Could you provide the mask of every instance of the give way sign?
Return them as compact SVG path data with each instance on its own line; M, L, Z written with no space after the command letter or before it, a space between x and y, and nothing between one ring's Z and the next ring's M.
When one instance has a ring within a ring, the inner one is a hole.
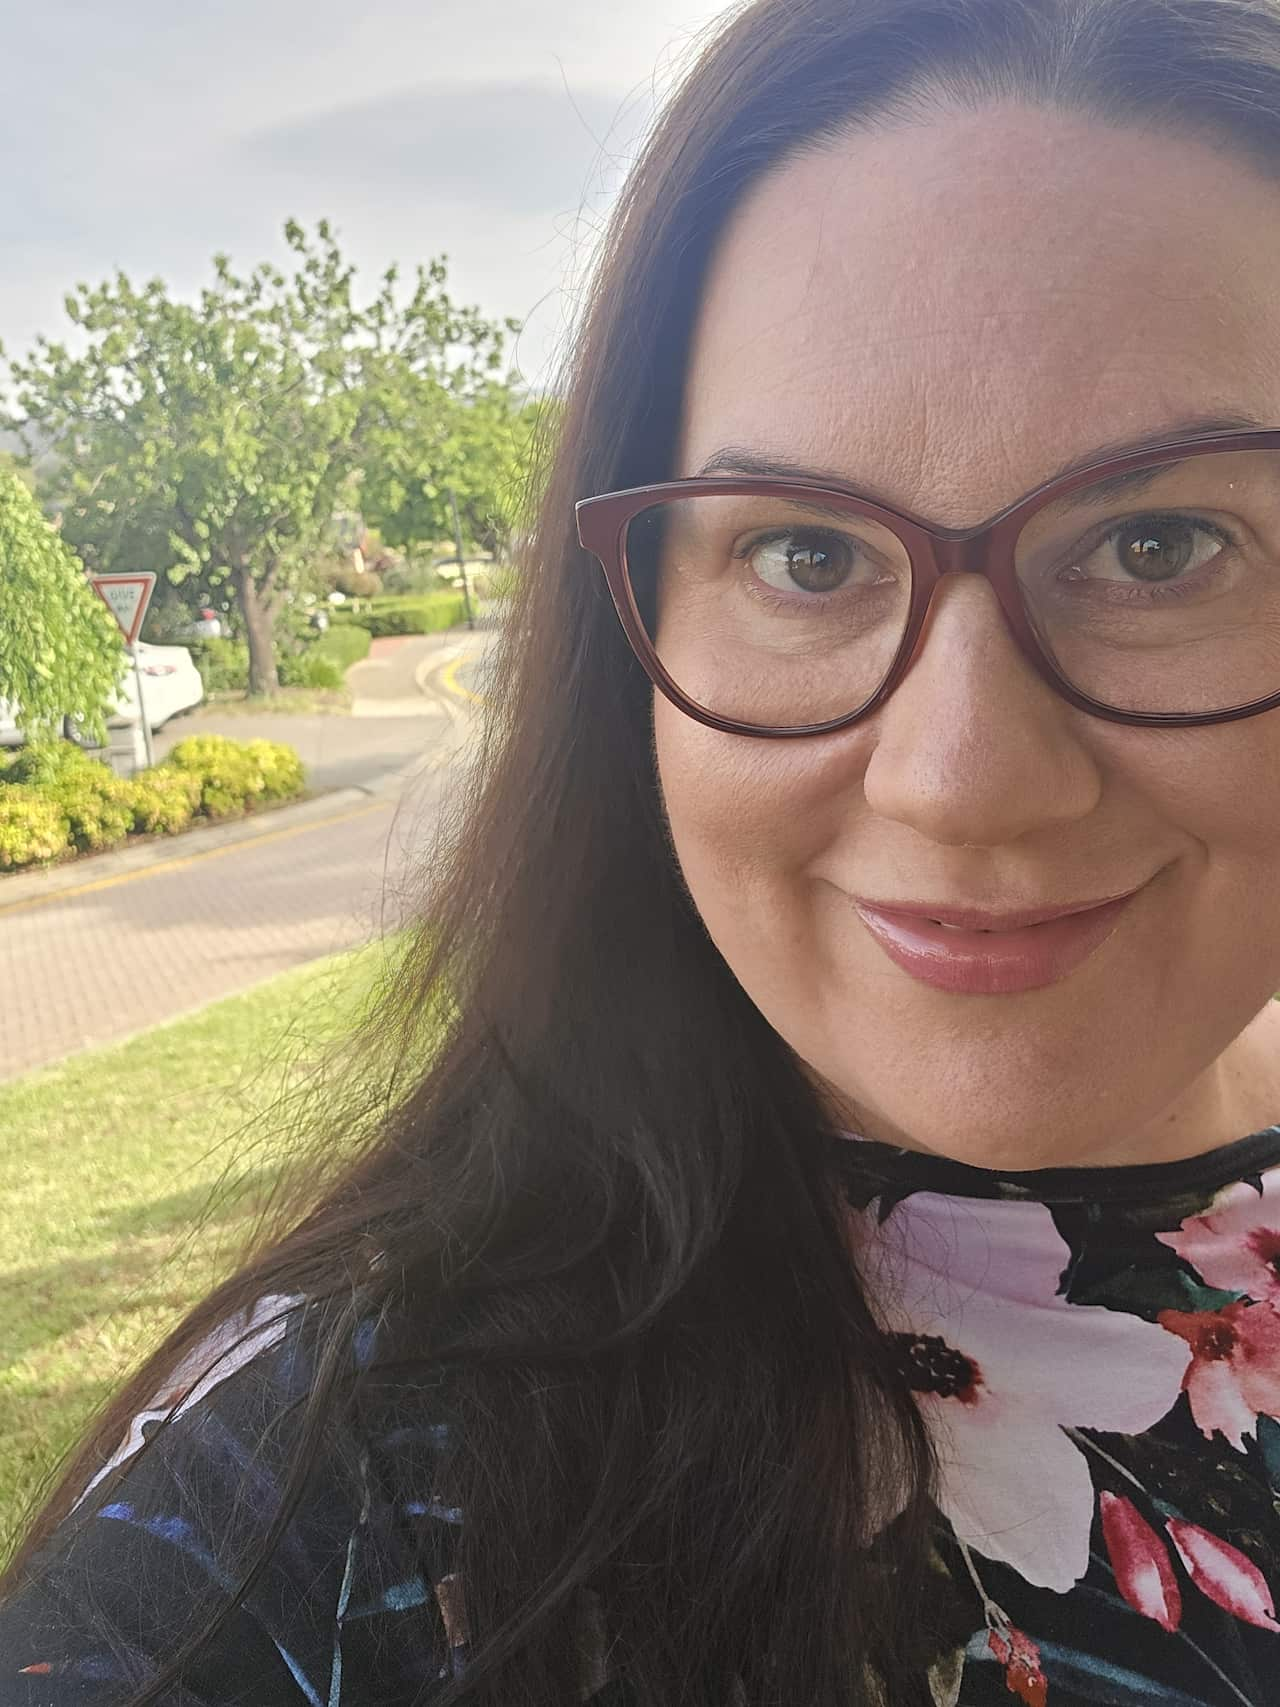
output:
M91 584L113 614L127 645L132 647L137 639L157 578L155 572L139 572L134 574L100 575L90 576Z

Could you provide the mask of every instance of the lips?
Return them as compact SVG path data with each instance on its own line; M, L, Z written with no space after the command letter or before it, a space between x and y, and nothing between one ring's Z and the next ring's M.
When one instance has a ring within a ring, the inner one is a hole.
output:
M996 914L975 910L914 904L890 905L858 900L853 905L869 933L893 963L923 984L950 994L1012 994L1050 986L1070 975L1118 929L1123 915L1138 891L1098 901Z

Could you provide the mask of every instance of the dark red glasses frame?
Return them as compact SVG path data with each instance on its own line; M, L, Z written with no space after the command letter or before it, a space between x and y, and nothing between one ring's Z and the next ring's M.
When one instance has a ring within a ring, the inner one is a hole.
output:
M1034 669L1062 698L1083 711L1114 722L1145 726L1208 725L1247 718L1280 706L1280 689L1265 698L1213 713L1142 713L1113 708L1079 691L1061 673L1038 640L1026 612L1016 572L1015 543L1031 517L1050 504L1106 477L1222 452L1280 450L1280 429L1200 435L1101 460L1045 483L980 526L969 529L944 529L841 485L757 477L716 476L670 481L587 498L575 505L579 541L601 562L620 621L638 660L657 689L689 717L723 732L766 737L819 735L849 726L874 712L901 682L912 660L935 593L944 575L978 573L988 580L1016 642ZM641 619L626 560L627 531L635 517L658 503L706 494L805 499L820 495L826 505L873 519L894 533L907 550L912 576L911 601L902 643L879 690L860 707L833 720L798 726L760 726L717 715L687 696L663 667Z

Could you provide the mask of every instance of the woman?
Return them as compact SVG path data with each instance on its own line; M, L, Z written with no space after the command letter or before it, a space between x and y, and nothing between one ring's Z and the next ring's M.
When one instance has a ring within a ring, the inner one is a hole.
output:
M81 1451L11 1574L0 1629L0 1702L566 1704L1280 1702L1280 1056L1273 994L1280 975L1280 255L1280 6L1273 0L759 0L725 27L671 103L625 193L582 337L488 762L429 936L381 1027L420 1072L336 1181L159 1351ZM430 1007L443 1039L429 1060L415 1018Z

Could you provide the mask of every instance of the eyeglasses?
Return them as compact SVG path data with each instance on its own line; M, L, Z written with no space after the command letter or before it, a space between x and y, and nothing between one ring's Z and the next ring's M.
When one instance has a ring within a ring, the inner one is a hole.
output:
M1194 437L1108 459L1050 481L976 529L943 529L843 486L759 477L716 476L672 481L584 499L576 507L579 540L600 561L628 641L654 685L689 717L726 732L772 737L816 735L850 725L879 708L911 665L935 593L946 575L975 572L988 580L1014 639L1038 674L1070 704L1105 719L1137 725L1201 725L1243 718L1280 706L1280 429Z

